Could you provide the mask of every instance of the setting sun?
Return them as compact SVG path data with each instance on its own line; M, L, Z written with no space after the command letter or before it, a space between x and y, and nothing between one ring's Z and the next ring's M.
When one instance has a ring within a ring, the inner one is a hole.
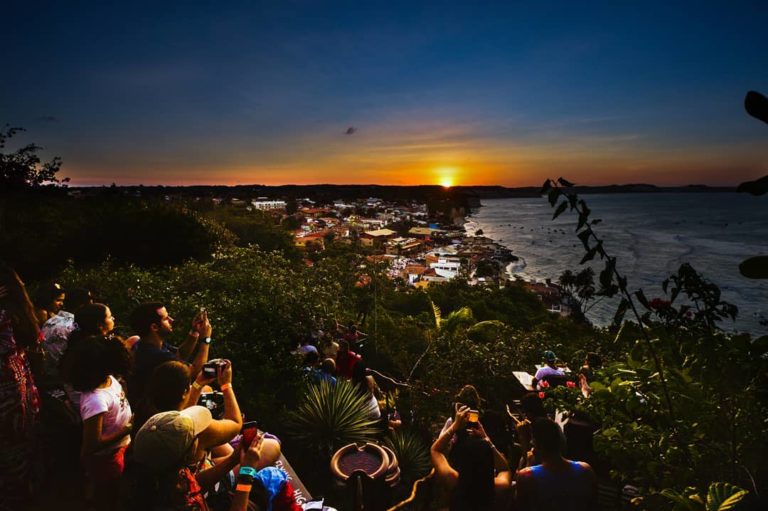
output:
M456 176L458 169L454 167L443 167L435 169L435 174L440 185L446 188L449 188L454 185L456 180Z

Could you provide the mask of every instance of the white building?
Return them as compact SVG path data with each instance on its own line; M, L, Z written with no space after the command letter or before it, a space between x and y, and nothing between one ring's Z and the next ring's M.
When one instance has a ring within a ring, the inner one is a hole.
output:
M438 276L440 276L450 280L456 277L459 273L461 265L460 261L456 258L446 258L440 257L437 262L430 263L430 267L434 269Z
M281 200L273 200L259 199L257 200L252 200L251 204L255 209L260 210L265 210L286 209L286 202Z

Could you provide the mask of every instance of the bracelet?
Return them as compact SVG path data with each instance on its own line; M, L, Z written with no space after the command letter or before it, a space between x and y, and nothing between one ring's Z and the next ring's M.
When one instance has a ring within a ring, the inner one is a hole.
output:
M202 390L203 386L198 383L197 381L193 381L192 383L192 387L197 390Z
M205 344L210 344L212 340L212 338L210 337L205 337L202 342Z
M257 471L252 467L248 466L241 466L238 475L240 476L244 476L253 478L257 475Z
M251 484L239 483L236 486L235 491L238 492L243 492L250 493L252 486Z
M221 384L220 389L222 392L232 388L232 384L230 383L226 383L222 385Z

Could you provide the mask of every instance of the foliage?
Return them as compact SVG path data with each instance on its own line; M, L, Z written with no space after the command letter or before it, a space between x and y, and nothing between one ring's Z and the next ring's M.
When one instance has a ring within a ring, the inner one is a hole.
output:
M539 299L533 294L524 289L521 284L510 282L502 289L480 286L471 286L466 282L459 279L426 288L431 300L446 314L463 307L467 307L472 310L474 316L478 321L493 320L501 321L510 327L527 329L540 324L552 321L551 315L544 307Z
M69 181L69 178L60 179L56 177L63 163L60 157L55 157L49 162L43 163L37 153L43 148L33 143L24 146L11 153L0 152L0 191L6 192L37 188L47 184L58 185L62 186ZM12 127L5 125L0 131L0 150L4 149L8 140L25 129Z
M740 273L747 278L758 279L764 279L768 278L768 256L753 256L743 261L739 266ZM755 91L749 91L745 98L745 108L748 114L764 122L768 123L768 98L762 94ZM745 192L757 196L763 195L768 193L768 176L764 176L756 180L741 183L737 188L737 192Z
M205 216L219 223L233 233L237 238L236 244L239 246L256 245L264 251L280 250L287 258L299 258L299 251L294 245L292 236L280 225L279 221L268 212L251 210L241 206L221 205L206 212Z
M64 286L80 286L92 288L96 299L108 303L117 319L118 331L125 334L130 333L125 323L131 310L139 303L146 301L160 301L166 304L171 315L177 320L170 342L179 343L188 330L187 325L200 307L206 307L214 327L211 357L223 357L233 360L235 383L243 409L273 431L280 432L280 415L294 405L301 390L297 362L291 352L302 338L306 336L320 318L332 316L350 305L342 301L335 275L321 268L308 269L302 265L296 265L274 252L265 252L251 248L231 248L216 253L210 261L189 261L181 265L148 269L109 261L85 270L72 265L61 275Z
M498 279L502 272L502 266L498 261L488 259L484 259L479 261L475 270L475 278L483 278Z
M422 477L428 473L432 467L428 448L417 434L410 430L400 428L388 433L385 439L385 444L392 449L396 456L401 473L401 479L406 483L411 482Z
M335 450L350 443L362 443L372 440L378 431L376 427L377 421L369 419L367 414L366 399L351 382L341 379L334 385L324 380L318 385L310 385L304 398L290 415L289 427L293 438L307 449L329 458Z
M586 415L599 427L594 439L595 449L611 468L613 477L653 491L664 488L705 487L711 481L727 480L743 485L753 484L765 488L765 475L760 470L768 453L763 439L768 433L768 425L764 420L768 412L765 393L768 345L762 338L753 341L748 335L728 335L718 329L719 320L736 317L736 307L721 300L720 290L686 263L663 283L665 298L647 299L642 290L629 293L626 279L616 271L616 259L609 256L592 228L598 222L591 220L588 206L572 192L570 183L560 178L559 184L549 181L544 187L554 208L561 196L566 199L556 207L555 217L570 207L579 214L577 231L586 251L583 263L599 255L605 262L597 293L608 296L619 293L624 296L615 317L619 323L628 309L633 311L637 324L621 329L614 342L614 353L626 352L593 376L590 399L584 399L577 389L559 388L548 391L545 403L550 408Z
M571 270L567 270L561 274L558 280L558 284L565 290L577 299L580 308L583 312L587 312L591 307L586 307L587 303L595 299L594 271L591 267L587 267L575 274ZM597 304L599 300L592 303Z
M731 484L719 482L715 482L710 485L705 499L702 495L697 492L695 488L688 488L682 493L668 489L661 492L661 495L673 503L675 511L730 511L736 509L738 505L747 495L747 491Z
M189 258L207 260L217 249L231 246L235 239L234 235L219 224L179 204L162 201L143 201L122 197L103 197L76 199L64 196L32 201L23 197L9 197L0 204L0 254L26 278L47 278L60 271L67 259L71 259L77 264L91 264L101 262L104 258L147 266L177 264Z

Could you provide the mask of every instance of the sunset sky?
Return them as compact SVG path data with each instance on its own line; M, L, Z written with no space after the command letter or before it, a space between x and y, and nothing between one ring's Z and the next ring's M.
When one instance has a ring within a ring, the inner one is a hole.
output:
M61 156L73 184L246 184L325 183L538 185L547 177L565 176L576 183L734 184L768 174L768 127L744 113L743 97L750 88L768 94L768 1L555 1L539 0L487 2L355 1L161 1L37 2L3 3L0 41L0 123L27 128L9 148L31 141L45 147L44 157Z

